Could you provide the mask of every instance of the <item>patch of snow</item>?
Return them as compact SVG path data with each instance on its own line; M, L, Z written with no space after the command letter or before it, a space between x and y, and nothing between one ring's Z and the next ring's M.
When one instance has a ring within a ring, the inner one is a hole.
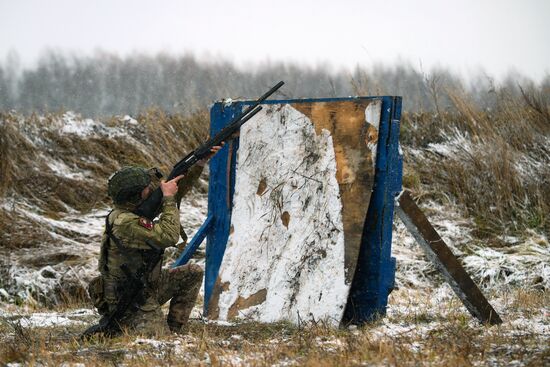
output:
M127 136L126 132L120 128L108 127L104 124L90 119L83 119L78 115L70 111L64 114L61 120L61 128L60 132L63 134L75 135L83 138L98 135L106 136L112 138L116 137Z
M69 167L63 162L58 160L50 159L46 159L46 163L51 170L57 175L63 177L76 180L83 180L90 177L90 172L85 170L77 169L76 170Z
M124 115L126 116L122 117L122 121L128 124L133 125L137 125L138 123L139 122L130 116L128 115Z
M535 157L528 154L518 152L517 151L513 157L513 166L518 175L519 178L523 184L539 179L545 172L550 162L550 156L548 155L544 158L539 155L537 155L543 152L538 151L535 153L530 153L536 155Z
M33 327L54 327L74 325L84 325L85 322L78 320L73 320L61 315L57 313L35 313L29 316L22 317L19 321L22 327L27 327L25 328Z
M263 362L263 354L255 352L244 354L240 352L235 352L231 350L227 350L216 356L216 358L221 365L234 366L251 366L258 365L259 362Z
M283 367L298 366L301 364L297 361L286 357L271 366L274 367Z
M498 237L499 239L508 244L516 244L520 242L522 240L518 237L514 236L512 236L503 235Z
M45 298L55 303L57 299L56 293L66 284L79 284L85 289L88 280L97 274L97 260L99 253L101 237L104 229L105 217L110 209L105 208L92 211L86 214L76 213L71 213L60 219L53 219L36 212L36 208L23 201L4 200L1 205L7 210L14 211L28 218L44 228L49 228L50 240L45 239L44 247L39 249L24 249L7 254L6 270L9 278L3 285L3 290L8 296L0 292L0 297L9 302L14 302L14 297L34 304L38 301L34 298ZM207 199L205 195L189 195L184 198L180 209L182 225L191 239L206 217L207 207ZM55 257L56 254L73 254L77 256L76 260L37 267L29 265L33 263L34 258L49 256ZM51 245L52 238L56 242L55 247Z
M166 346L168 343L166 342L153 339L141 338L139 338L135 340L133 344L136 345L143 345L143 344L151 346L155 348L159 349Z
M190 241L198 230L205 220L208 212L208 203L206 195L188 195L182 199L180 210L180 220L182 225L188 236L188 241Z
M334 338L322 337L319 336L314 339L316 345L321 348L325 351L328 352L332 352L332 353L344 350L346 348L346 344L345 343L342 339L338 338Z
M479 285L486 289L497 289L509 286L516 286L543 289L550 289L550 246L546 236L534 233L529 238L501 237L511 245L500 248L491 248L477 242L473 239L471 232L474 227L472 221L464 219L454 208L430 202L421 205L429 220L455 255L459 257L466 270ZM422 288L433 287L434 281L439 283L438 272L433 264L428 260L419 246L398 218L395 217L392 246L392 255L397 259L396 282L398 287L414 286Z
M409 323L404 323L398 324L388 323L384 322L381 326L374 328L369 331L373 337L380 339L381 338L387 338L391 339L399 337L418 337L423 338L428 335L429 332L439 327L439 323L432 323L422 326Z
M97 312L96 312L92 309L87 308L83 308L81 309L77 309L68 311L64 313L65 316L69 317L73 317L92 316L97 316Z
M474 278L479 280L482 286L490 288L494 288L512 285L528 287L534 287L542 289L550 289L550 247L547 239L543 236L530 238L523 242L515 245L511 245L504 248L490 248L479 245L472 245L468 247L472 254L465 257L462 260L466 269Z
M209 324L213 324L221 326L232 326L237 325L237 322L233 322L224 320L212 320L208 319L207 322Z
M473 145L469 135L465 132L455 128L450 133L442 132L441 134L445 141L441 143L429 143L426 150L433 152L445 157L457 157L460 152L471 152L473 149Z
M64 114L64 125L61 132L67 134L74 134L83 137L90 135L95 131L96 123L92 119L88 119L80 120L74 119L73 115Z
M16 210L28 217L50 228L53 232L57 229L70 231L80 235L92 238L98 238L103 231L104 219L108 212L106 209L96 210L86 214L69 215L64 218L66 219L52 219L32 211L32 208L26 205L18 205Z
M394 222L394 228L392 236L392 255L397 259L396 282L397 287L409 286L420 287L431 287L434 280L433 275L437 273L435 266L427 259L420 247L401 221L396 216ZM472 223L461 217L459 213L449 208L433 202L423 203L422 208L430 221L439 234L449 246L455 255L460 256L463 252L462 248L466 246L472 239L470 234L473 227Z
M62 219L52 219L33 211L32 207L22 202L14 205L11 209L36 222L43 227L48 228L52 239L57 240L56 247L45 241L44 247L40 249L24 249L8 254L7 271L10 280L6 283L8 293L28 302L35 303L35 297L44 297L54 302L57 298L56 293L65 284L75 283L85 287L86 281L92 278L96 273L96 260L99 253L99 246L106 210L98 210L85 214L70 214ZM40 263L40 256L56 258L56 254L63 254L74 255L76 261L64 262L38 267L30 265L34 263L35 257Z
M4 288L0 288L0 299L7 301L9 301L13 298L12 297Z

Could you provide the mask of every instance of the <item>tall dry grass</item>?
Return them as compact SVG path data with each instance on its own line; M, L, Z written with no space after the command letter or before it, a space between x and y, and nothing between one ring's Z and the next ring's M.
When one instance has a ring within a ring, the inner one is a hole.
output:
M149 110L137 117L139 124L127 124L117 116L99 125L97 133L83 135L62 133L64 113L51 113L41 116L35 114L24 116L14 113L0 113L0 196L4 204L0 209L0 247L32 247L51 237L47 230L19 212L10 209L10 202L24 202L32 206L37 212L55 219L72 210L84 212L109 204L106 188L108 176L122 166L132 164L150 167L156 166L168 172L172 165L207 137L208 120L205 112L188 117L166 114L159 110ZM74 173L73 176L60 174L54 169L58 164ZM116 128L121 134L113 134L104 129Z
M475 220L477 234L482 237L505 233L518 233L528 229L550 232L549 208L550 202L550 91L535 87L521 88L521 94L502 88L495 87L490 97L496 101L492 110L481 108L471 95L458 88L439 84L432 87L436 105L442 99L452 101L452 108L437 108L438 112L404 113L401 142L406 149L405 186L417 190L419 195L428 195L458 204ZM0 113L0 196L23 198L53 217L71 208L85 211L108 203L105 191L106 178L123 164L157 165L167 172L171 165L207 136L208 118L205 111L189 117L165 113L160 109L150 109L137 117L139 125L123 125L117 116L105 121L107 127L121 127L128 135L121 137L96 136L87 138L64 134L53 128L63 116L57 113L24 117L14 113ZM89 179L81 180L58 176L48 168L48 160L60 160L75 171L87 172ZM1 233L10 233L10 240L0 244L4 246L22 246L23 242L34 243L33 237L18 238L19 231L10 231L9 220L2 220L0 226ZM452 145L450 154L443 154L434 149L434 144ZM12 213L11 222L17 222L24 227L36 227L31 223L22 223L23 219ZM33 231L37 240L49 234ZM8 214L4 207L0 213L5 219ZM368 88L367 80L357 88ZM419 149L423 154L412 154Z
M550 91L532 87L522 90L522 96L515 95L504 89L496 89L497 107L492 110L482 110L464 91L447 89L446 94L453 103L453 108L439 114L435 113L403 114L402 144L407 148L405 160L406 170L404 183L421 195L429 195L439 200L458 204L475 220L477 236L488 237L505 234L518 234L530 229L550 233Z

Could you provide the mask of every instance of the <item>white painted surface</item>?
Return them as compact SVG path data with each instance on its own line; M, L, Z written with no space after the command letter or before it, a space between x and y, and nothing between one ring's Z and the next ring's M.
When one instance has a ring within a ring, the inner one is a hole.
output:
M341 321L350 285L345 283L344 250L344 236L342 220L342 208L336 176L336 165L331 135L326 129L318 136L310 119L289 105L274 105L264 109L241 129L240 146L238 152L236 182L232 220L233 232L230 236L220 271L221 282L230 284L220 295L219 301L220 319L227 319L229 309L239 297L247 298L264 289L268 291L264 302L240 311L238 316L250 318L264 322L287 320L294 322L306 320L326 320L335 325ZM257 195L259 184L264 177L267 185L264 195ZM288 212L290 220L286 228L281 218L282 212Z
M366 122L370 124L375 129L378 135L381 115L382 100L375 100L368 105L365 110L365 118ZM377 151L378 141L378 137L373 141L367 141L367 147L371 150L372 158L372 165L375 170L376 162Z
M368 104L368 105L365 110L365 116L366 122L367 122L372 125L377 129L375 130L379 130L381 111L382 101L380 100L375 100Z

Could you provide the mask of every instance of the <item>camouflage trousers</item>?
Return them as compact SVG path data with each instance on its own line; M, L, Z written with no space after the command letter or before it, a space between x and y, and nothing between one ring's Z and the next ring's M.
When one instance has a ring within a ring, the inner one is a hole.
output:
M200 266L193 264L189 264L181 266L162 270L156 291L153 296L149 297L144 305L140 306L132 311L127 313L120 321L120 326L127 329L134 330L140 333L148 335L154 335L165 334L170 330L174 332L179 332L186 325L197 298L202 283L203 271ZM170 300L168 316L165 320L161 306Z

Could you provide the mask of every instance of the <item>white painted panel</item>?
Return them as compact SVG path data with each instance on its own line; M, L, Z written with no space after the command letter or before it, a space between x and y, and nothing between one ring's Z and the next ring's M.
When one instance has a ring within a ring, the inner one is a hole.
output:
M332 136L324 128L318 136L309 118L289 105L268 105L241 129L232 217L232 229L220 271L221 292L218 300L219 318L225 320L235 315L264 322L283 320L326 320L335 325L340 322L347 299L349 287L345 280L343 222L339 187L336 177L336 164Z

